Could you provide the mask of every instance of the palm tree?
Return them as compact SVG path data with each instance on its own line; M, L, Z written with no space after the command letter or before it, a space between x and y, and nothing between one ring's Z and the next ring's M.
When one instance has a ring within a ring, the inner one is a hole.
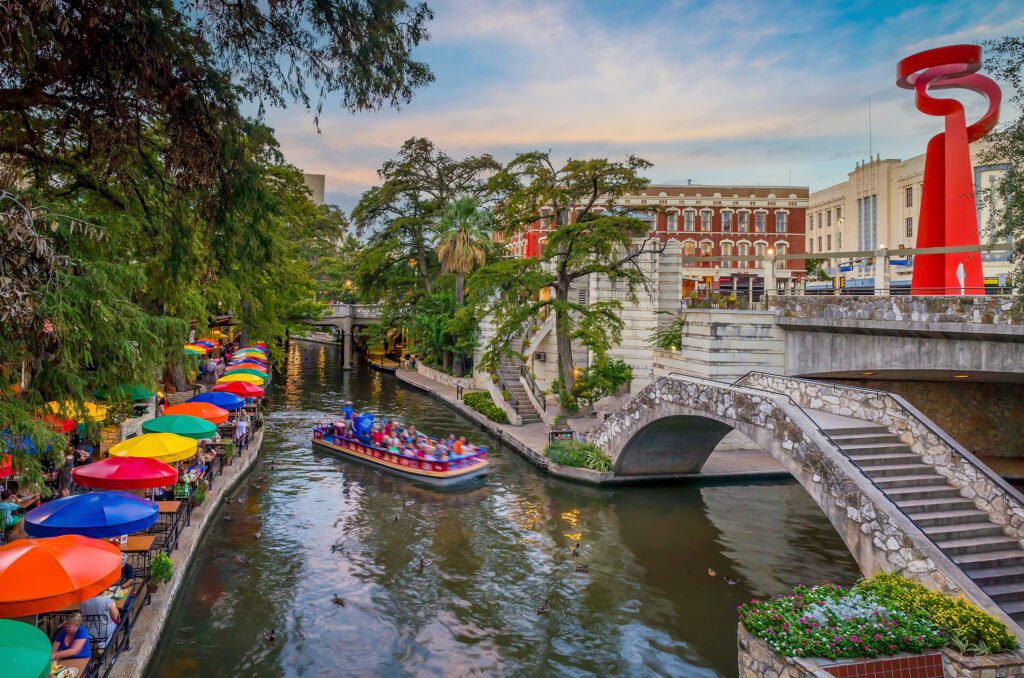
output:
M464 286L466 276L486 262L487 253L493 248L490 234L491 216L489 212L480 208L475 198L463 197L451 203L445 208L439 224L441 231L438 237L436 250L438 258L444 268L455 275L455 299L457 308L464 304ZM461 355L455 355L453 362L453 375L462 376L463 362Z

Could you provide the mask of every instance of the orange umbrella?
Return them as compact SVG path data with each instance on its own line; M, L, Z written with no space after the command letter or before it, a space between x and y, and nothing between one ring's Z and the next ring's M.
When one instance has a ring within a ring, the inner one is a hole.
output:
M58 537L16 540L0 548L0 618L13 618L48 612L75 605L99 594L119 579L121 568L121 552L117 546L107 542L78 535L64 535Z
M229 417L229 412L223 409L209 403L199 402L188 402L168 407L164 412L165 415L184 415L196 417L206 420L214 424L218 424L226 422Z

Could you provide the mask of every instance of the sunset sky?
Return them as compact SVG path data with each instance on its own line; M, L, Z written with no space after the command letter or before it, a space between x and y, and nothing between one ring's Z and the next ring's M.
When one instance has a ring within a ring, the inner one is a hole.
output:
M871 98L874 152L886 157L909 157L923 152L928 137L940 129L940 121L915 111L911 93L895 87L895 64L902 56L931 47L1024 33L1024 10L1019 0L969 1L814 1L693 0L638 1L432 0L431 40L415 52L432 67L437 79L402 109L352 115L338 110L338 97L327 101L317 134L312 114L298 106L266 113L289 160L308 172L327 174L327 200L350 210L360 193L376 183L376 169L410 136L427 136L454 156L490 152L503 161L522 151L551 148L558 157L619 157L632 152L655 163L648 176L660 183L808 184L814 190L843 180L856 162L869 156L868 102Z

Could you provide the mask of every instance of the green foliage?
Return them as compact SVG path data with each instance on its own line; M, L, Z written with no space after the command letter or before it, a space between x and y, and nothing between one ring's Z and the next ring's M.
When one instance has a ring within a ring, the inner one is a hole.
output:
M229 463L236 453L237 449L236 445L232 442L227 444L224 448L223 455L224 463Z
M174 570L174 566L172 561L168 555L161 550L153 558L149 570L149 579L151 583L158 584L168 583L173 578Z
M632 378L632 368L622 360L618 359L612 360L605 356L599 355L588 369L581 370L573 386L572 395L576 402L582 401L588 404L592 404L600 399L614 394L620 387Z
M655 347L665 351L675 351L680 350L682 334L685 328L686 323L686 319L685 315L676 315L667 324L661 325L654 331L648 339L647 343Z
M545 455L553 462L560 465L578 468L584 468L599 472L608 472L612 470L612 462L609 456L598 446L592 443L573 441L556 441L548 444L545 450Z
M805 260L805 267L808 279L823 281L832 281L832 277L823 267L827 260L823 258L819 259L809 259Z
M896 574L880 574L868 579L863 580L856 585L856 590L873 595L884 605L914 613L930 619L944 631L951 641L973 654L993 653L1016 649L1018 645L1016 639L1008 630L1005 625L963 598L955 598L938 593Z
M463 394L463 402L468 406L484 415L491 420L501 424L508 424L509 420L505 412L494 404L489 393L485 392L471 392Z

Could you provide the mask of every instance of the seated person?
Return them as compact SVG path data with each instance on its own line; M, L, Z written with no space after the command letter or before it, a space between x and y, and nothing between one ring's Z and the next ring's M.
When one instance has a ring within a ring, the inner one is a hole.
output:
M122 561L121 573L119 582L121 586L130 585L135 578L135 571L128 559L127 554L122 553L121 561Z
M82 614L75 612L68 616L63 625L56 634L52 647L52 659L56 661L64 659L76 659L83 658L87 659L91 657L90 639L88 631L82 624Z
M88 625L91 629L97 649L103 649L110 640L119 621L119 613L114 599L99 595L81 603L80 611L84 618L88 618Z
M0 506L0 529L6 529L12 527L21 520L22 516L15 514L13 509ZM5 503L15 504L12 501L12 493L6 488L0 492L0 504Z

